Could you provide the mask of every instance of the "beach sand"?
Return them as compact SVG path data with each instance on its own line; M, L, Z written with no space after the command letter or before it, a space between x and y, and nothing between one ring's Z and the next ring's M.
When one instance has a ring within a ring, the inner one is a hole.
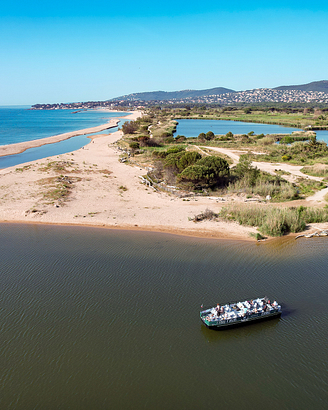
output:
M0 145L0 157L2 156L18 154L23 152L30 148L34 148L49 144L55 143L77 136L100 132L111 128L116 127L120 120L116 118L109 120L108 123L94 127L84 129L65 133L45 138L34 140L13 144L4 145ZM133 119L139 114L135 113L133 115L123 118L129 119ZM106 110L112 112L114 111Z
M120 152L114 143L122 137L122 132L118 131L111 134L96 135L89 144L77 151L0 170L0 222L17 222L97 226L101 227L140 230L145 230L203 237L251 240L250 233L256 233L255 228L241 226L235 222L212 221L192 222L191 218L207 209L217 212L227 203L212 197L197 197L182 199L168 193L156 191L142 184L140 176L147 174L145 169L119 162ZM67 197L58 197L59 187L66 186ZM127 119L135 119L140 113L135 112Z

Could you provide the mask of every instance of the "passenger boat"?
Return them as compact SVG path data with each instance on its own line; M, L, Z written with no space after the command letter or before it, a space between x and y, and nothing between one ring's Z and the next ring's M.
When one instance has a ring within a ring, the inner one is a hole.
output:
M208 328L217 329L222 329L239 325L253 323L257 321L270 319L280 317L282 312L281 307L276 301L271 302L266 296L262 298L258 298L241 302L232 302L224 304L217 304L217 306L204 310L200 311L200 317L202 321Z

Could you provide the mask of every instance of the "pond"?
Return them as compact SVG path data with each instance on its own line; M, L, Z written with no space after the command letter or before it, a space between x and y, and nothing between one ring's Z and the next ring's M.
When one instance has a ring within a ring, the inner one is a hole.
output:
M294 131L302 131L302 129L282 126L281 125L252 123L235 121L219 120L185 119L179 119L177 129L174 136L183 135L189 138L192 137L196 138L202 132L206 134L208 131L212 131L215 135L224 135L231 131L234 134L247 134L252 131L256 134L290 134ZM328 130L323 131L316 131L318 140L328 142Z

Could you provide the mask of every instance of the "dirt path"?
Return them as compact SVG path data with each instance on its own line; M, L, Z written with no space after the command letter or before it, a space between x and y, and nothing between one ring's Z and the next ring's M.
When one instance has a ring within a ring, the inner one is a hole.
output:
M305 174L300 171L303 166L297 166L284 163L275 163L261 162L253 161L252 166L256 167L262 171L267 172L275 176L277 171L281 170L287 173L283 177L290 182L294 182L299 177L320 181L324 178L319 177L311 176ZM247 152L245 151L233 150L224 148L210 147L204 147L204 148L218 152L228 156L233 160L233 165L236 165L239 161L240 155Z

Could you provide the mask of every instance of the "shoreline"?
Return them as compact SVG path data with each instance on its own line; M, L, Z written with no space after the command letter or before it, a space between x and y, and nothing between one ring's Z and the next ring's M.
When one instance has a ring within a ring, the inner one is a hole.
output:
M134 119L135 115L133 112L125 117L119 117L111 119L109 122L98 126L83 129L60 134L39 139L35 140L26 141L12 144L0 145L0 157L19 154L27 150L27 149L40 147L49 144L57 143L74 137L88 134L97 133L112 128L116 127L120 120L119 118ZM106 112L115 112L112 110L106 110Z
M32 221L16 220L12 221L4 220L0 220L0 224L20 224L27 225L56 226L58 226L88 228L93 228L111 230L124 231L128 232L132 231L153 233L173 235L181 237L218 240L231 241L252 242L256 242L253 237L239 236L233 236L216 234L210 231L196 232L192 230L178 230L172 227L152 227L146 226L142 227L136 226L112 226L100 224L64 223L62 222L58 223L48 222ZM273 237L261 242L266 242L276 240L282 238L275 238ZM290 238L295 235L293 233L292 236L284 236L284 238Z
M224 240L245 241L257 241L249 234L257 234L257 228L242 226L235 222L215 221L206 220L196 223L191 220L208 208L217 213L226 205L238 198L228 198L223 202L214 197L192 197L187 199L175 197L169 193L155 190L143 184L140 177L146 174L146 169L139 166L120 162L121 151L117 147L116 142L122 138L122 131L116 131L110 134L95 135L86 146L76 151L24 163L18 167L14 166L0 170L0 184L1 188L0 205L0 223L13 223L91 227L96 228L164 233L182 236ZM142 113L134 111L127 119L135 119ZM278 238L268 238L266 242L271 242ZM293 238L293 234L283 238Z

